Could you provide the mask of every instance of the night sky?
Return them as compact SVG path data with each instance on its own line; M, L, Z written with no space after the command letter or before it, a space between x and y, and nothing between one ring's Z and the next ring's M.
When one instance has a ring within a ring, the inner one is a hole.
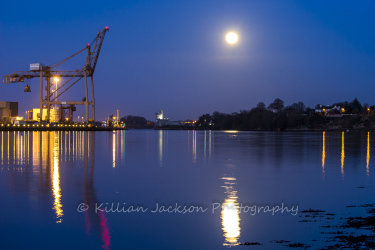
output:
M106 34L94 76L96 99L96 119L101 120L120 109L120 116L138 115L154 121L154 114L161 109L170 120L196 119L205 112L211 114L215 111L230 113L250 109L262 100L267 106L276 98L281 98L288 105L300 101L313 108L317 104L331 104L335 102L350 101L357 97L361 103L375 104L374 94L375 80L375 1L248 1L211 1L43 1L0 1L0 75L4 76L15 71L29 70L29 63L55 64L83 48L94 39L99 30L108 25L110 31ZM19 116L24 115L26 110L39 107L39 78L24 83L0 84L0 101L19 101ZM60 97L65 100L80 100L84 95L82 82ZM74 70L84 66L84 56L69 64L60 66L58 70ZM224 37L229 30L239 34L239 42L234 45L227 44ZM78 106L74 118L84 115L84 106ZM26 83L31 86L32 93L23 92Z

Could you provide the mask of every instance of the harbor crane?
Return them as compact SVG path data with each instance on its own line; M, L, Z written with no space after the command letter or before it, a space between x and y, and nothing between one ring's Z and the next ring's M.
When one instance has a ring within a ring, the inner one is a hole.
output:
M109 28L105 27L104 29L100 30L92 43L86 45L86 47L55 65L49 66L45 66L40 63L36 63L30 64L30 71L16 71L9 75L3 76L3 83L10 83L23 82L27 79L31 79L36 77L40 77L40 122L43 122L43 107L45 104L47 111L47 122L50 122L50 109L52 105L85 105L86 119L87 124L89 120L89 105L91 105L92 111L92 120L95 121L95 109L94 86L93 76L96 66L105 35ZM84 77L85 89L85 97L80 101L57 101L57 98L64 93ZM71 71L58 71L53 69L66 61L86 50L87 52L86 61L82 69ZM55 91L61 90L59 94L54 96L54 93L51 89L52 84L50 79L56 77L69 78L60 85ZM89 101L88 90L88 78L91 78L91 101ZM43 76L46 81L46 96L43 98ZM29 84L25 88L25 92L31 92ZM64 86L71 82L73 82L68 86Z

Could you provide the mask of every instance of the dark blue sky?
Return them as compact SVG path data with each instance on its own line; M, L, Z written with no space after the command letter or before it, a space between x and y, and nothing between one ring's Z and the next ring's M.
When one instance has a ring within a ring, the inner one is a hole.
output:
M219 1L67 1L0 1L0 76L21 70L29 70L29 64L39 62L48 65L56 63L80 50L94 39L98 31L106 26L110 29L105 38L94 77L96 97L97 119L102 119L119 109L121 115L140 115L154 121L154 115L161 107L171 120L186 119L196 119L199 115L216 111L230 113L253 108L260 100L267 105L278 97L288 105L300 101L313 108L318 103L326 104L358 98L362 103L374 104L375 58L375 1L262 1ZM39 90L38 79L28 80L32 93L22 92L26 83L0 84L0 100L19 101L19 111L21 115L28 109L39 107ZM63 100L79 100L84 96L82 80L79 86L74 86L71 93L62 95ZM225 34L230 31L239 33L239 43L232 47L225 43ZM59 70L73 70L84 65L77 62L77 67L71 65L61 66ZM75 117L84 115L84 106L79 106Z

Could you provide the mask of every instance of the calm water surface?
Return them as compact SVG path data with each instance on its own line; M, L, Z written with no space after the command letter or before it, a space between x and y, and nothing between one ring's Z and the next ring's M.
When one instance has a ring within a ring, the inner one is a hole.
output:
M333 221L340 222L338 218L354 212L345 206L374 203L374 193L375 133L314 132L296 133L217 131L174 131L130 130L113 132L0 132L0 199L0 243L1 249L24 249L32 247L41 249L216 249L233 247L240 248L238 242L257 242L264 244L256 249L289 249L279 244L269 242L275 240L288 240L292 243L301 242L311 245L313 249L324 246L325 236L321 234L322 226L333 223L322 220L315 223L302 223L304 214L300 211L307 209L320 209L335 214Z

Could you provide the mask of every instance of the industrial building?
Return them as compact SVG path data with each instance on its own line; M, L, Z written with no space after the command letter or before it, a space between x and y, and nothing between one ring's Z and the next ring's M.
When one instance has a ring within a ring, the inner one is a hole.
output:
M179 125L179 123L177 122L173 122L169 121L169 118L164 118L163 110L159 110L161 111L159 113L155 113L156 118L155 127L161 127L169 125ZM174 124L171 124L172 123Z
M191 121L170 121L169 118L164 118L163 110L159 110L161 111L159 113L155 113L156 119L155 126L156 128L169 127L185 126L190 127L195 126L195 122Z
M163 116L163 110L159 110L161 111L159 113L155 113L156 117L156 120L163 120L164 119ZM168 121L168 118L167 119Z
M40 119L40 109L38 109L34 108L34 109L28 111L28 120L39 121ZM50 112L51 118L51 122L58 122L59 120L59 110L55 109L51 109ZM42 118L43 120L47 120L47 109L43 109L42 116L43 116Z
M56 106L52 109L50 109L50 118L51 116L50 122L58 122L56 123L63 122L67 122L72 123L73 121L73 112L76 111L76 107L73 105L69 105L71 106L59 106L61 107ZM36 109L29 110L27 120L39 121L40 119L40 109L34 108ZM43 114L42 120L47 120L47 109L43 108L43 109L42 116Z
M0 121L3 122L10 122L12 117L18 117L18 102L0 101Z

